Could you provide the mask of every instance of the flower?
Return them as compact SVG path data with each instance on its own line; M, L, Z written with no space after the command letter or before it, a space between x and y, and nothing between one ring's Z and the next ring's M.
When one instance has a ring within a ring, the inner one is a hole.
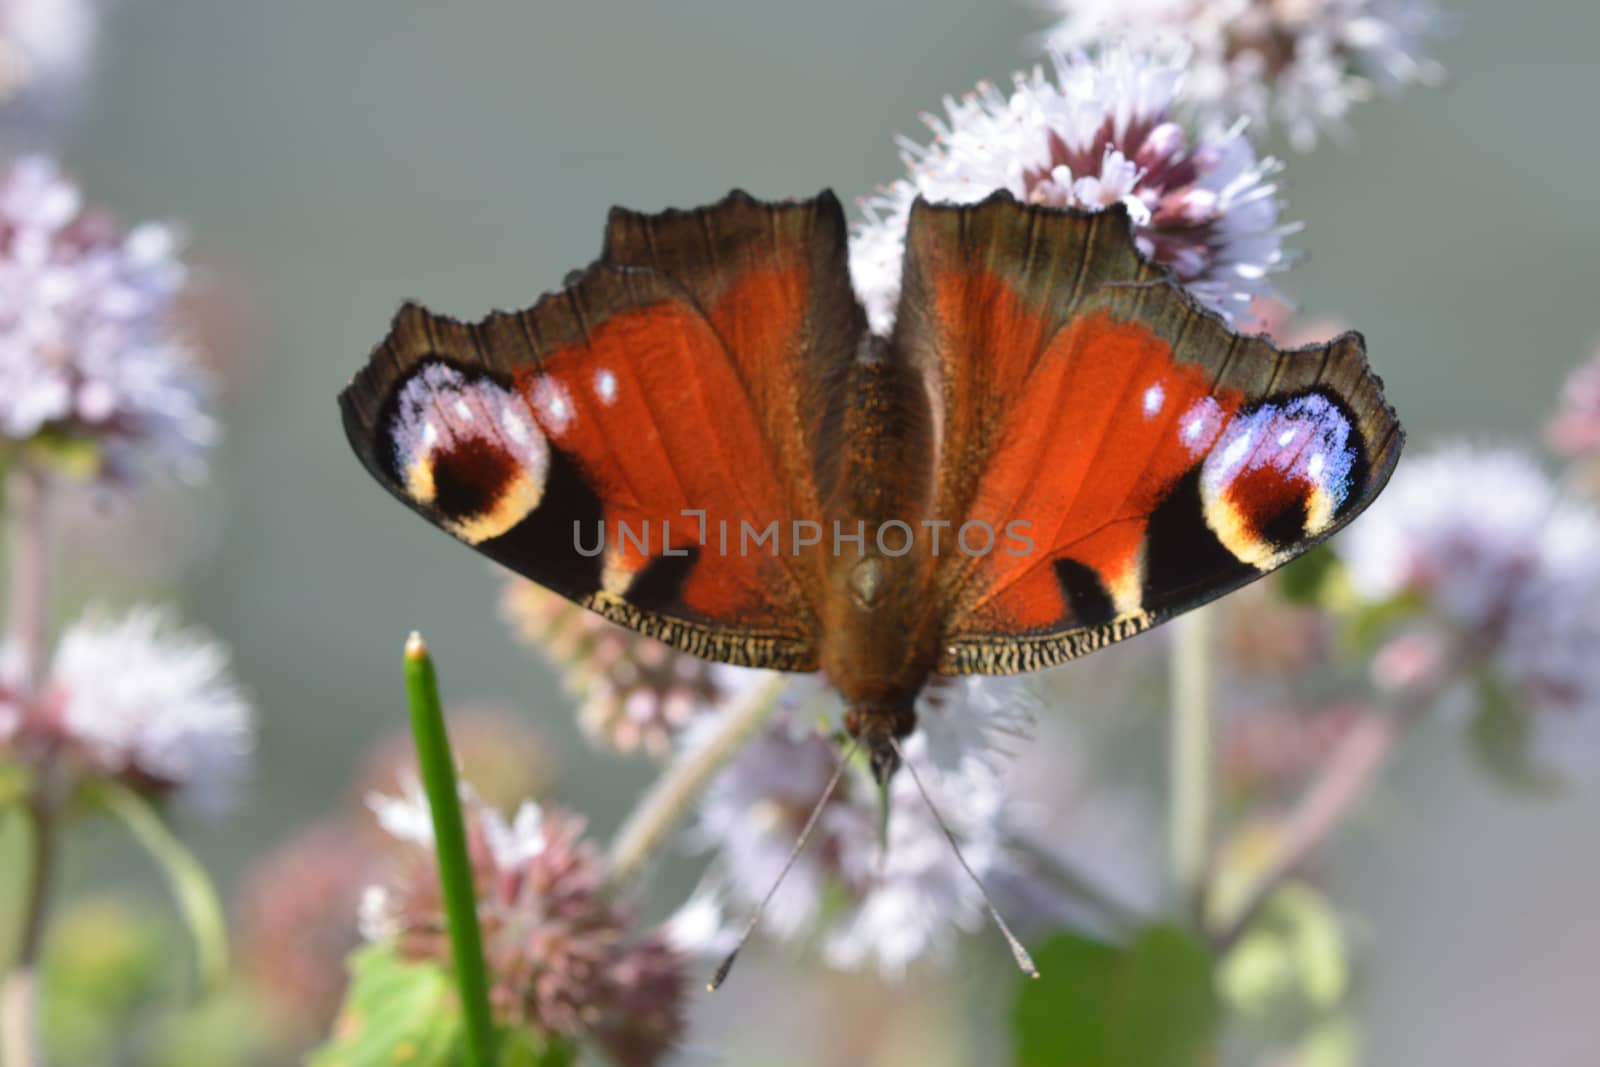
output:
M605 897L601 858L584 836L584 821L561 810L525 802L509 822L466 790L463 797L487 966L492 980L491 1000L499 1019L526 1023L543 1034L596 1041L621 1067L647 1067L662 1060L683 1029L683 959L662 931L638 932L632 916ZM449 962L442 903L432 853L433 833L425 798L413 780L403 796L374 795L370 802L381 824L396 840L411 846L410 862L387 882L369 888L361 907L362 932L371 940L393 939L406 959Z
M361 941L356 917L364 890L382 866L373 841L346 818L309 827L251 869L240 897L238 942L243 970L262 999L301 1038L325 1034L337 1015L346 985L345 958Z
M96 27L94 7L88 0L0 0L0 104L6 104L26 95L69 85L80 77L88 65L93 50Z
M523 642L539 650L561 671L567 691L580 700L579 721L589 738L623 752L644 751L657 758L668 754L673 736L701 711L716 706L728 693L731 681L719 666L677 651L655 639L637 635L523 578L508 575L501 597L501 614Z
M254 743L254 719L251 704L230 673L227 651L202 629L179 630L170 611L144 605L117 619L95 608L66 628L55 650L49 673L37 698L21 705L10 733L9 744L18 750L58 750L75 759L85 773L116 778L144 791L163 794L177 790L204 806L217 807L236 783Z
M882 833L878 793L860 760L853 761L822 810L810 839L763 915L764 928L784 940L820 931L823 957L831 967L856 970L873 963L884 976L899 977L919 958L948 956L958 932L978 930L986 919L981 891L964 870L906 767L889 782L887 833ZM720 887L727 903L748 911L756 906L776 882L797 836L820 800L841 756L834 743L815 729L812 708L788 698L768 726L709 785L698 809L696 835L707 847L717 848ZM907 761L914 765L976 874L987 883L1011 880L1017 872L1007 849L1004 781L992 758L970 747L945 767L930 759L930 734L920 730L903 743ZM704 938L703 952L726 948L721 925L704 920L703 907L683 914L676 926L681 939L692 942L691 928ZM684 739L692 751L709 725L696 726ZM836 910L823 908L836 889L841 904ZM961 693L944 693L945 711Z
M1454 447L1402 465L1384 496L1335 545L1347 565L1353 590L1367 602L1415 601L1420 607L1421 623L1397 637L1409 649L1426 649L1443 639L1447 650L1423 657L1434 663L1486 666L1513 695L1533 726L1535 750L1558 763L1596 745L1571 745L1574 740L1600 741L1600 613L1600 514L1591 506L1564 497L1533 460L1518 452ZM1387 675L1411 677L1419 672L1398 666L1393 655L1378 658ZM1421 671L1424 678L1442 677L1441 667Z
M1120 202L1128 207L1140 250L1170 268L1198 300L1229 319L1247 315L1251 298L1271 292L1266 276L1286 265L1280 239L1293 228L1279 224L1280 205L1270 178L1280 167L1273 159L1258 159L1239 127L1197 138L1174 118L1183 71L1179 58L1114 47L1097 58L1054 56L1054 80L1039 70L1018 77L1009 97L987 82L960 100L945 100L946 119L924 116L935 137L928 147L902 140L902 157L910 173L862 201L866 221L851 233L850 270L874 331L888 333L898 298L905 226L913 199L971 203L1001 188L1027 202L1095 210Z
M1374 89L1392 93L1410 84L1437 82L1442 69L1424 54L1430 39L1437 36L1443 22L1435 0L1045 0L1045 7L1060 18L1044 37L1049 46L1065 50L1089 48L1109 40L1182 41L1191 47L1190 105L1202 118L1225 125L1244 115L1264 127L1269 121L1281 124L1301 152L1315 147L1320 131L1343 132L1350 106L1373 95Z
M178 238L168 226L147 223L122 233L107 215L84 208L81 193L47 157L33 156L17 161L0 180L0 436L17 442L64 441L97 445L94 473L127 477L140 454L188 479L204 472L203 453L219 437L216 423L205 410L211 383L173 327L171 309L186 277L177 257Z
M1600 458L1600 345L1588 361L1574 370L1564 383L1559 411L1547 426L1545 434L1549 447L1559 455L1569 458Z

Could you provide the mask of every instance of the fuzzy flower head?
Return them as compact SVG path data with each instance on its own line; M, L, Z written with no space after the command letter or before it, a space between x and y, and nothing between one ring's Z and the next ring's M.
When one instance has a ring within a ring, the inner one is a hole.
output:
M602 860L585 837L583 820L559 810L525 803L509 821L467 792L464 808L494 1010L501 1020L522 1022L545 1034L598 1043L621 1067L647 1067L661 1061L683 1030L683 961L661 932L638 932L631 916L604 896ZM362 930L370 940L393 939L405 958L449 964L449 946L434 858L432 827L425 798L413 781L402 797L375 795L370 802L384 830L410 848L409 860L390 881L370 888L361 905Z
M28 96L68 86L77 81L87 67L92 54L96 32L96 14L92 0L0 0L0 107Z
M36 698L14 703L8 732L0 721L0 743L25 757L48 749L75 759L84 773L117 778L145 792L164 794L177 791L204 807L215 807L226 799L243 771L254 741L254 718L251 703L232 676L226 649L201 630L179 629L169 611L142 606L119 618L94 609L67 628L58 642L47 678Z
M1563 388L1558 412L1546 427L1546 440L1550 448L1560 456L1575 460L1600 461L1600 345L1591 357L1570 374Z
M981 892L964 871L905 767L890 780L886 835L882 830L878 792L861 761L854 761L822 810L810 841L765 911L762 928L783 940L818 934L826 963L851 970L872 966L887 977L900 977L918 959L947 957L959 933L979 930L985 921ZM821 798L843 753L816 728L815 708L791 701L709 786L698 811L697 837L717 851L722 901L744 913L756 905L777 880L793 843ZM1006 846L1003 779L994 761L937 729L920 730L903 744L908 762L914 764L977 875L987 883L1009 881L1015 870ZM984 710L959 682L932 704L926 701L918 709L924 720L945 716L952 722ZM726 949L717 923L699 923L707 953ZM995 728L1003 734L1012 732L1010 716L1001 716ZM937 746L952 757L945 763L929 750ZM698 726L685 740L691 750L697 742Z
M1336 544L1357 594L1371 603L1403 598L1416 602L1433 631L1403 635L1397 658L1409 662L1418 656L1399 652L1423 650L1422 660L1443 665L1487 665L1533 718L1536 744L1561 759L1591 745L1569 745L1580 737L1600 741L1600 591L1600 513L1563 495L1532 459L1515 452L1454 448L1402 465L1384 496ZM1381 656L1379 664L1390 674L1416 675L1417 669L1401 670Z
M81 193L46 157L27 157L0 176L0 441L93 445L93 473L113 477L130 475L140 457L192 480L204 472L204 452L218 437L217 425L205 409L212 384L174 328L172 308L185 280L175 233L166 226L146 223L123 233L108 216L85 207Z
M1002 188L1027 203L1098 210L1120 202L1127 207L1141 252L1172 269L1193 296L1228 319L1247 317L1251 298L1271 292L1267 276L1287 265L1280 241L1290 228L1280 224L1274 160L1259 159L1239 128L1198 137L1175 118L1183 70L1180 57L1116 48L1094 57L1054 55L1054 78L1039 70L1018 76L1010 96L988 83L959 100L945 100L946 118L924 117L935 138L927 147L903 140L902 157L910 173L862 202L867 221L852 233L850 270L874 331L888 333L899 293L905 227L912 203L918 195L932 202L973 203Z
M580 702L579 723L593 741L624 753L642 751L658 758L667 755L674 736L698 714L716 705L726 695L727 681L719 666L675 650L657 640L635 634L523 578L508 575L501 597L502 615L520 639L543 654L561 672L565 689Z
M1245 116L1257 124L1280 123L1298 150L1312 149L1323 131L1343 132L1350 108L1378 91L1393 93L1410 84L1437 82L1443 72L1425 53L1443 22L1435 0L1043 0L1059 20L1044 36L1049 46L1065 50L1093 48L1109 40L1182 41L1192 48L1188 106L1201 118L1223 126Z
M345 957L361 943L356 919L363 892L381 867L380 854L370 834L342 819L310 827L261 861L249 873L238 902L237 942L243 971L275 1019L301 1039L325 1034L335 1020L346 985Z

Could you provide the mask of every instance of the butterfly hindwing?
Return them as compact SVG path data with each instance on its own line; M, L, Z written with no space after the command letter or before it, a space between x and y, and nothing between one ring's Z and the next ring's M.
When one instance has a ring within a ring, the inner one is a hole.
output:
M1023 206L1003 195L969 207L917 207L908 232L904 290L893 345L924 372L942 407L938 438L939 516L993 534L989 552L953 552L941 560L937 585L945 620L944 673L1007 673L1049 666L1122 639L1251 581L1313 546L1353 518L1381 489L1398 457L1402 436L1355 334L1295 352L1235 333L1139 254L1121 207L1093 214Z
M652 216L614 211L601 261L525 312L494 314L472 325L407 306L341 399L347 434L367 468L396 496L437 525L513 570L616 621L707 658L753 666L804 670L816 666L817 559L727 542L797 516L820 517L811 464L813 391L839 375L830 364L850 358L863 319L847 284L843 213L831 195L793 204L763 204L737 193L711 208Z

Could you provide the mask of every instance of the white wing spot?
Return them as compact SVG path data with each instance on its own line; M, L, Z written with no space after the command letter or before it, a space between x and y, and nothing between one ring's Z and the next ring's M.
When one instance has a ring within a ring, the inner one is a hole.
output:
M1220 457L1220 470L1224 472L1231 471L1245 456L1251 448L1255 430L1251 428L1235 437L1226 447Z
M575 417L575 411L567 391L559 381L546 377L540 377L533 390L533 403L550 432L557 435L564 433L571 425Z
M464 422L471 422L474 418L474 413L465 398L457 398L454 404L455 411L458 417Z
M1151 385L1145 392L1143 398L1143 407L1144 413L1147 418L1155 417L1161 410L1164 402L1164 392L1160 384L1156 383Z
M597 395L605 404L609 405L615 402L617 394L617 379L613 372L603 368L596 372L594 379L594 388Z
M502 407L500 415L500 422L509 437L518 444L525 445L530 441L529 426L522 417L507 405Z
M1297 433L1295 429L1291 428L1284 431L1278 436L1278 445L1281 447L1286 447L1293 441Z
M1192 442L1198 439L1203 431L1205 426L1205 421L1203 415L1196 414L1188 423L1183 430L1185 439Z
M1325 454L1321 452L1317 452L1310 457L1307 466L1307 472L1311 479L1315 480L1319 479L1323 471L1325 463Z

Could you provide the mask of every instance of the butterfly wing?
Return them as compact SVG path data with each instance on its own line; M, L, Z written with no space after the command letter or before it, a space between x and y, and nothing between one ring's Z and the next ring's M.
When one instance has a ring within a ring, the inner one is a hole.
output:
M766 536L772 523L821 516L813 471L819 391L836 378L866 326L848 283L843 212L830 193L799 203L766 204L737 193L708 209L652 215L613 211L601 260L528 310L465 324L409 304L340 399L348 438L364 465L390 492L432 522L511 569L617 622L702 657L750 666L809 671L815 667L820 561Z
M909 226L902 302L891 345L920 368L935 399L939 472L936 511L956 528L973 523L966 545L940 559L937 586L946 621L942 673L1012 673L1060 663L1136 633L1258 578L1317 544L1355 517L1382 489L1398 457L1404 435L1366 362L1362 338L1350 332L1324 345L1284 352L1262 337L1241 336L1189 298L1164 270L1140 256L1121 206L1094 214L1024 206L1004 194L968 207L916 205Z

